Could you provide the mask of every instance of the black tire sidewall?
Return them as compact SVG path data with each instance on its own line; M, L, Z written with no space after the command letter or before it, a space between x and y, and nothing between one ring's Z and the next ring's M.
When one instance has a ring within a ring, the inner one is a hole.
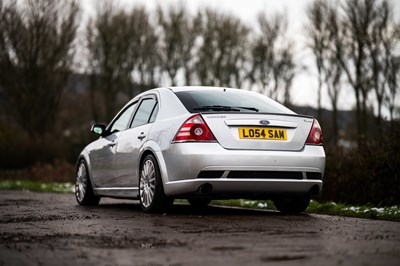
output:
M192 199L188 199L188 201L191 205L192 207L197 208L205 208L211 203L211 199L197 198L190 198Z
M306 195L307 196L288 198L282 199L278 199L274 200L275 207L281 212L287 214L297 214L305 211L307 208L310 202L310 196Z

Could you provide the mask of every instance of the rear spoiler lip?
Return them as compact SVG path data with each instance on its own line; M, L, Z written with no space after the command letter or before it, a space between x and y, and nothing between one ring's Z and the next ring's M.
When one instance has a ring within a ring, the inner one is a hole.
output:
M211 115L220 114L251 114L272 115L286 116L295 117L301 117L305 118L314 119L314 117L313 116L298 114L293 114L277 113L259 112L236 112L232 111L226 112L210 112L206 111L208 112L195 112L198 113L206 115L213 114Z

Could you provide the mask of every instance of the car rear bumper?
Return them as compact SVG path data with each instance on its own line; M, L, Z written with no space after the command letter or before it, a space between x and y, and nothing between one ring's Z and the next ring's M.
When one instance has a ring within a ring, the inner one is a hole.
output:
M277 195L281 196L285 195L289 196L293 195L316 194L320 192L322 188L322 180L289 180L281 179L277 180L273 179L237 179L233 180L221 179L217 180L203 179L197 179L195 180L184 180L165 183L165 191L168 196L175 196L180 195L184 197L187 196L221 197L236 197L245 196L243 197L265 198L272 197Z
M322 146L306 146L300 151L275 151L253 150L228 150L223 148L217 143L177 143L171 145L169 149L162 153L165 163L161 168L164 184L164 190L167 196L175 196L193 194L200 195L204 194L217 195L227 194L232 196L237 195L254 195L291 194L318 193L322 188L322 181L325 165L325 154ZM211 172L219 173L211 178L204 178L200 173ZM296 178L292 178L292 173L296 174Z

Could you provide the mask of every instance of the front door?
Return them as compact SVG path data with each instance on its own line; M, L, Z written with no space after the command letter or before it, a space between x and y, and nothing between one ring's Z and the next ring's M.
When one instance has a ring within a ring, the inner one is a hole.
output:
M92 177L94 182L94 186L100 188L118 187L118 181L116 167L116 153L118 141L121 134L127 129L133 113L137 104L135 103L124 108L111 123L107 128L105 135L94 143L93 142L94 147L91 149L90 158L92 169Z
M92 144L91 151L89 155L91 163L92 174L92 178L94 182L94 187L105 187L109 186L114 182L116 182L115 159L116 147L115 148L117 137L118 139L118 133L114 133L102 138L101 138Z

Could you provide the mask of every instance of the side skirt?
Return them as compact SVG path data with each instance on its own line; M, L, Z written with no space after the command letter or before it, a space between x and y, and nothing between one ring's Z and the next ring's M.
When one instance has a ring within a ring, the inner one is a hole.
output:
M137 187L104 187L100 188L93 188L95 194L99 196L102 196L119 198L136 199L139 195L139 188Z

